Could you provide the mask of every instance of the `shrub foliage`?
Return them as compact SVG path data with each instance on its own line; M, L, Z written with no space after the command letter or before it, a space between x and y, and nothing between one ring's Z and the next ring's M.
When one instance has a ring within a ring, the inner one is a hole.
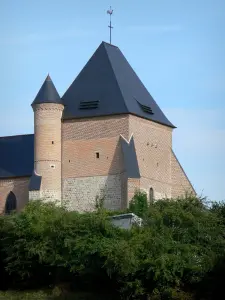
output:
M172 200L167 199L156 201L149 205L145 194L138 190L130 204L129 211L133 212L142 217L144 221L142 227L134 227L130 230L125 230L114 227L110 222L109 213L100 206L96 212L79 213L67 211L65 207L60 207L51 203L43 203L39 201L29 202L22 212L0 217L0 276L6 280L0 282L2 289L15 288L41 288L67 282L72 289L107 292L114 299L215 299L222 290L222 279L225 275L225 211L223 203L218 203L208 207L203 200L194 197Z

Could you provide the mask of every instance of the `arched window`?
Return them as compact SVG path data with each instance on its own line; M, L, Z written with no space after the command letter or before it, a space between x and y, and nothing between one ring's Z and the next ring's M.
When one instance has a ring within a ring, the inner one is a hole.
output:
M5 214L8 214L15 210L16 210L17 207L17 203L15 194L12 192L10 192L7 197L5 205Z
M152 187L151 187L149 191L149 202L152 203L153 203L154 199L154 191Z

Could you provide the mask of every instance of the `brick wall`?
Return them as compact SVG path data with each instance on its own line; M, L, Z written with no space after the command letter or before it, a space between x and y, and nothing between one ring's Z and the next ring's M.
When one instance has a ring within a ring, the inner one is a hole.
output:
M63 160L62 158L63 196L64 200L68 198L73 202L72 197L76 198L75 202L85 201L84 208L89 203L93 207L94 200L99 188L94 188L92 185L101 186L103 178L108 178L112 175L120 175L121 187L121 208L127 207L130 200L133 196L135 189L139 187L147 192L148 196L150 188L153 187L155 200L183 193L182 186L191 187L182 169L176 164L171 151L172 145L172 128L147 120L131 115L119 115L121 116L102 117L98 117L90 119L72 120L64 121L62 129L62 148ZM121 134L128 140L133 133L141 179L127 179L124 171L122 155L119 139ZM95 157L97 152L99 153L99 158ZM82 193L83 186L86 191ZM68 196L68 191L70 192L72 196ZM75 207L79 205L74 203ZM174 186L172 193L172 185Z
M171 153L172 157L172 197L175 198L183 195L184 197L185 193L193 193L194 195L196 194L190 182L182 168L179 162L173 152Z
M0 213L3 213L4 211L6 199L11 190L15 195L17 200L17 209L18 211L22 209L28 201L28 187L30 178L28 177L23 177L19 178L5 179L0 179Z
M129 119L128 115L118 115L116 116L109 116L89 118L69 120L63 122L63 126L62 130L63 136L63 142L70 140L89 140L103 138L109 138L118 136L121 134L128 139L129 132L128 123L128 119Z
M163 195L167 194L169 198L171 195L171 158L172 136L172 128L130 115L129 120L129 135L133 134L140 172L141 177L140 184L140 188L145 190L148 194L151 187L152 187L154 191L155 196L159 198Z
M154 199L157 200L165 198L170 198L171 196L171 184L169 183L158 181L156 181L156 180L143 177L141 177L140 182L141 189L147 193L148 199L149 199L150 188L153 188L154 194Z
M121 149L119 142L120 133L124 134L127 138L128 134L128 116L122 116L101 117L88 119L65 121L63 124L62 134L63 146L62 154L63 154L62 178L75 177L86 177L100 175L105 176L109 174L118 174L123 172ZM96 153L99 153L99 158L97 158Z
M61 133L61 120L63 108L63 105L57 104L44 103L42 104L34 105L34 118L35 146L34 156L35 164L34 166L36 173L42 176L41 193L42 197L49 200L57 200L61 199Z

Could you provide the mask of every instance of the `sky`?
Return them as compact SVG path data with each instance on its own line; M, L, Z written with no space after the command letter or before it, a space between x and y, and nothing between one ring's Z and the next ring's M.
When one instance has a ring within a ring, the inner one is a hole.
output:
M64 93L102 41L109 42L109 31L108 27L109 17L106 12L111 5L114 10L112 18L113 25L112 36L112 43L119 47L148 90L169 119L177 127L173 133L173 149L198 194L212 200L220 201L225 199L225 33L225 0L150 0L129 1L125 0L98 0L94 1L58 0L39 1L21 0L0 0L0 114L0 136L33 133L33 112L30 105L48 73L49 73L60 95Z

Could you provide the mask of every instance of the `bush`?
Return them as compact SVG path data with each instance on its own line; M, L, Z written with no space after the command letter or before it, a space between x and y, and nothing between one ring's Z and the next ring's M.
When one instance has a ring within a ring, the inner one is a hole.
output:
M219 261L225 257L224 219L218 208L206 206L203 201L193 197L182 199L156 201L148 207L146 194L137 191L129 209L144 219L144 227L134 227L129 231L114 227L110 222L107 212L103 209L90 213L69 212L65 208L49 203L45 204L39 201L30 202L21 213L0 217L1 274L5 272L8 277L5 288L42 288L66 282L71 290L84 290L93 293L100 291L106 292L114 299L127 299L153 299L201 299L204 283L209 287L214 285L209 284L219 271L216 267ZM212 291L208 291L206 295L212 295Z
M133 212L135 214L140 217L144 217L146 214L148 210L148 204L147 195L145 192L138 190L137 190L134 195L133 199L130 201L129 206L129 211Z

